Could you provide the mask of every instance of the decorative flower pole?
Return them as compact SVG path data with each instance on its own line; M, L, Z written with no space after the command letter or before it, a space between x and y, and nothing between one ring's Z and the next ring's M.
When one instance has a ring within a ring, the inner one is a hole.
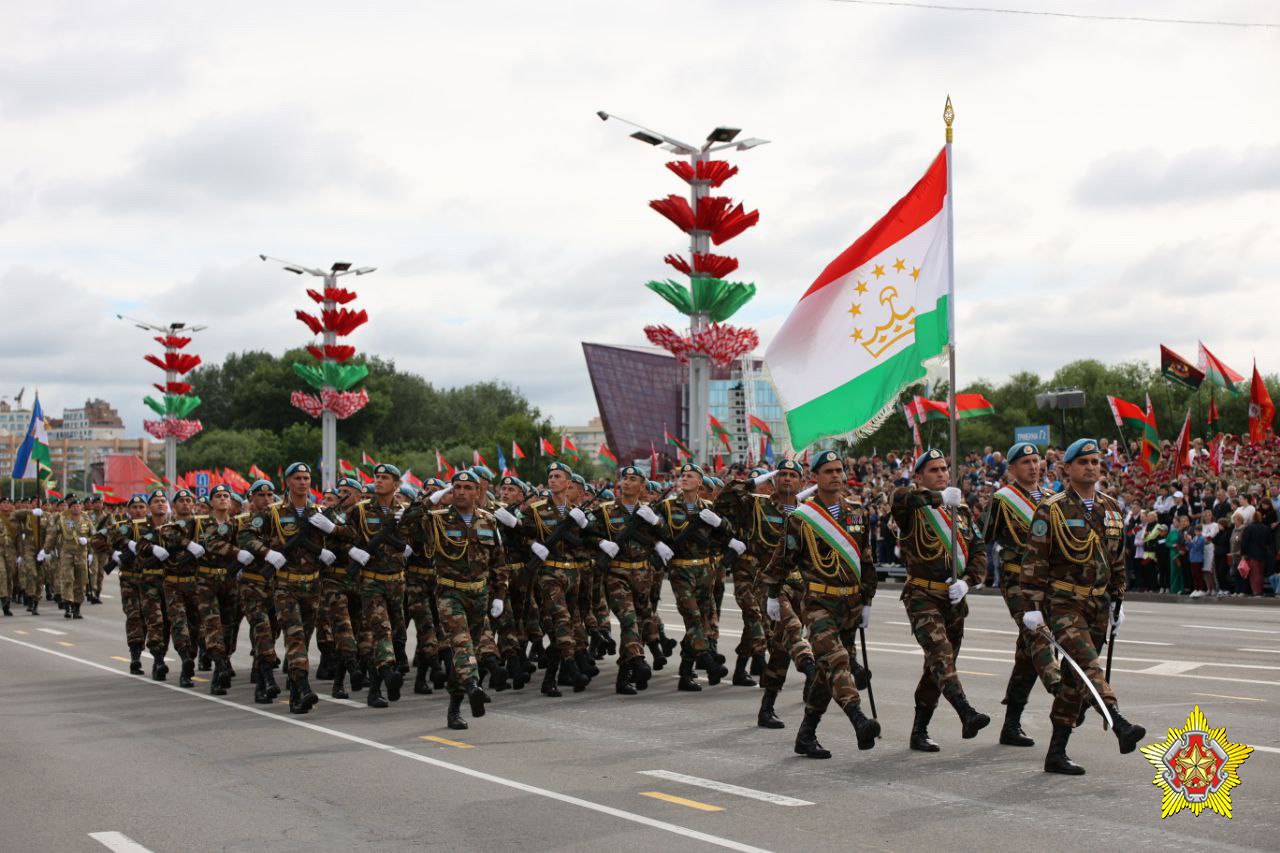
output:
M324 279L323 291L307 289L307 296L321 307L319 316L298 309L294 315L321 339L320 345L310 344L306 349L315 360L314 364L294 362L292 368L316 393L293 391L290 403L313 417L322 419L322 488L332 488L336 480L337 453L336 442L336 421L351 416L366 406L369 400L366 389L353 390L369 373L366 365L349 363L356 354L355 347L337 342L340 337L347 337L368 320L367 311L344 307L358 297L354 291L337 286L336 278L350 274L361 275L373 272L373 267L352 268L349 262L335 262L329 272L281 261L287 271L297 274L307 273ZM262 260L279 260L260 254Z

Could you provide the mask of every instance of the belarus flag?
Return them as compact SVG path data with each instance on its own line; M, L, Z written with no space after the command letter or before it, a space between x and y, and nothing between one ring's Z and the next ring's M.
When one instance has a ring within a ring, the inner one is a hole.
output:
M898 393L925 377L925 363L943 355L948 345L948 309L953 287L951 272L949 154L945 148L911 191L824 270L804 294L766 351L765 359L790 427L792 447L804 447L824 437L852 434L859 437L871 433L893 412Z

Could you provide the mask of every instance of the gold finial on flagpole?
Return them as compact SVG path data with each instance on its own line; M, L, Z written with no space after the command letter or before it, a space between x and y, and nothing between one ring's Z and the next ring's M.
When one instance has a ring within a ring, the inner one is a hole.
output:
M948 94L943 114L944 122L946 126L946 142L950 144L953 140L953 133L952 126L955 116L953 107Z

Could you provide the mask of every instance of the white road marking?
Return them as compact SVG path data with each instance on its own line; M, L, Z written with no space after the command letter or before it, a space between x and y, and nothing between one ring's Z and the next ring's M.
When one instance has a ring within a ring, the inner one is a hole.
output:
M1141 671L1142 674L1153 675L1177 675L1192 671L1202 665L1201 663L1188 661L1165 661L1154 665Z
M283 724L290 725L442 769L530 794L546 798L713 845L746 853L770 853L765 849L569 795L477 770L352 734L207 694L188 691L172 683L138 679L118 669L72 655L0 635L0 640L71 661L126 679L136 684L153 686L257 716ZM146 848L121 848L140 853Z
M980 633L987 633L1015 636L1019 633L1015 630L987 629L966 626L965 631L967 633L973 632ZM907 624L905 623L886 623L889 624Z
M1280 754L1280 748L1271 747L1263 746L1255 746L1252 746L1252 748L1259 751L1277 754Z
M665 770L651 770L649 771L637 771L642 775L651 776L709 789L724 793L745 797L777 805L791 807L813 805L812 802L767 792Z
M103 599L114 599L114 596L109 594L101 594L99 597Z
M153 853L150 850L122 833L114 831L88 833L89 837L116 853Z
M343 705L351 707L360 708L366 707L366 703L356 701L349 699L335 698L318 693L317 697L322 701L330 703Z
M54 629L41 627L36 629L41 632L56 636L65 636L67 632L62 631Z
M1236 651L1248 652L1269 653L1280 654L1280 649L1249 648L1241 648Z
M1188 628L1241 632L1271 634L1280 634L1280 630L1256 629L1216 626L1193 624L1184 624L1179 627Z

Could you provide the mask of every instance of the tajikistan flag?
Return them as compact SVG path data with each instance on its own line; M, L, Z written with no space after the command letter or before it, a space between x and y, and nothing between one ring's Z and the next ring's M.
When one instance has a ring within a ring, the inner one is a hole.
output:
M863 436L873 432L894 410L898 393L925 377L925 363L943 356L949 340L948 302L952 295L948 153L945 148L910 192L823 271L800 300L765 353L765 360L786 414L793 446L804 447L823 437L842 435Z
M32 416L26 435L16 454L14 467L11 477L15 479L48 479L52 476L51 456L45 422L39 399L37 394L34 402Z

